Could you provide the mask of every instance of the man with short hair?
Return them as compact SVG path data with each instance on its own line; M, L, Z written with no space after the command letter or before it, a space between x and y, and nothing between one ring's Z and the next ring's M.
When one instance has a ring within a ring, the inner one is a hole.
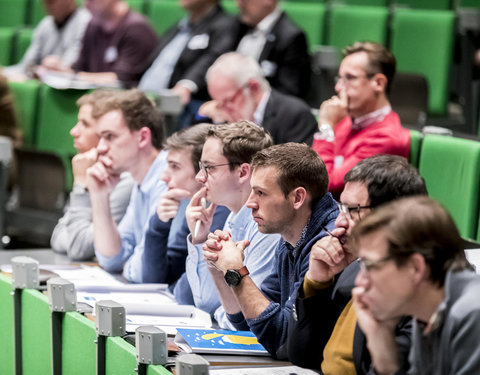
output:
M124 87L131 87L137 84L146 69L145 62L157 45L157 39L156 34L143 15L131 10L126 2L122 0L87 0L86 5L92 14L92 19L88 25L82 42L83 44L79 57L71 66L50 66L51 69L74 73L77 79L84 80L97 85L115 85L119 81Z
M272 87L282 93L304 98L308 92L310 84L310 57L305 33L290 19L288 15L279 8L278 0L236 0L239 11L235 34L236 38L236 51L246 56L250 56L259 63L264 74Z
M3 68L2 72L11 80L25 80L29 74L33 74L33 68L39 65L42 65L48 68L51 64L68 66L74 63L77 59L82 46L82 40L88 23L91 17L89 12L85 9L77 7L75 0L43 0L45 10L48 15L42 19L34 31L32 41L19 64Z
M96 121L92 116L93 107L109 97L110 91L97 90L78 99L76 104L79 106L78 123L71 129L70 133L74 139L74 146L78 152L72 159L72 167L74 180L69 202L64 215L55 226L51 240L52 250L66 254L71 260L87 260L94 257L92 210L89 193L86 187L87 169L97 161L97 146L99 139L96 126ZM110 196L110 204L112 219L118 224L124 215L130 200L130 196L133 185L133 181L129 173L121 173L120 180Z
M215 126L210 131L203 148L200 163L200 170L195 178L203 185L201 190L194 194L186 210L187 221L190 232L188 239L188 254L186 266L186 272L196 306L214 316L221 328L232 328L226 316L218 294L204 258L202 247L208 237L212 223L212 218L217 206L222 205L228 208L231 212L227 218L224 227L231 235L234 241L249 240L252 245L244 251L245 262L254 281L259 284L270 274L273 264L274 251L280 236L261 233L252 217L252 211L246 204L250 191L251 161L255 153L273 144L270 135L257 125L247 121L242 121L232 124ZM211 203L208 207L202 203L202 198Z
M294 364L319 370L326 374L368 374L371 367L371 360L366 347L365 335L356 323L356 315L352 307L351 292L354 286L354 280L359 271L358 255L350 243L350 234L355 225L368 214L387 202L401 197L427 194L425 182L416 169L404 157L389 155L380 155L362 160L350 171L345 175L345 187L340 197L341 212L336 221L336 227L329 236L324 237L313 246L310 254L309 268L295 302L296 308L288 339L289 358ZM396 339L400 344L401 354L405 356L409 349L409 320L404 320L397 327Z
M164 138L164 125L162 115L151 101L138 90L113 92L109 98L96 107L92 115L97 119L97 132L100 137L97 147L98 161L87 170L87 185L91 198L93 214L95 252L100 265L110 272L123 272L124 277L131 282L142 282L142 258L145 234L149 219L154 212L162 192L166 190L166 184L159 178L166 164L167 151L162 150ZM130 172L137 185L133 188L130 202L124 217L117 227L111 215L109 197L123 172Z
M390 154L408 157L410 149L410 134L408 130L402 127L398 115L392 111L387 95L393 80L396 68L396 63L394 55L380 44L369 42L357 42L344 50L344 58L340 66L338 78L335 88L338 95L322 103L318 118L319 132L315 134L313 147L319 154L326 164L330 179L329 190L337 197L343 189L343 176L362 159L379 154Z
M410 365L409 374L436 375L477 374L480 368L480 298L480 278L472 269L465 256L462 239L451 216L439 203L426 197L415 197L400 200L381 207L356 226L352 233L353 243L360 258L361 267L355 281L356 287L352 293L359 324L366 336L374 370L377 374L393 374ZM404 315L413 316L412 340L409 361L398 354L397 344L394 339L395 323Z
M338 211L336 203L328 191L328 175L324 164L317 154L305 144L288 143L271 147L257 153L252 162L251 192L246 205L252 210L253 219L257 222L259 231L263 233L278 233L282 236L275 253L275 265L270 275L260 284L248 275L250 268L244 261L244 251L248 251L249 241L234 242L227 231L218 231L211 235L204 248L206 259L216 266L210 269L228 317L237 329L250 329L272 356L284 357L284 344L287 338L288 325L295 297L308 267L308 255L313 244L332 230Z
M185 210L192 195L198 191L202 186L195 178L199 171L199 163L204 143L212 124L199 124L189 128L180 130L169 137L165 143L165 148L168 152L167 163L161 178L168 185L168 190L162 194L155 214L150 218L148 228L145 237L145 246L143 256L142 281L150 283L168 283L171 287L178 302L184 304L194 304L193 299L185 272L185 263L188 252L187 239L189 231L185 215ZM211 231L222 228L229 213L225 207L219 206L216 210L212 223Z
M207 84L210 95L214 100L205 104L200 110L200 114L208 116L216 122L227 122L238 121L243 119L252 121L261 126L271 134L276 144L290 142L303 142L311 145L317 125L308 105L298 98L281 93L271 88L258 63L250 57L231 52L219 57L207 72Z

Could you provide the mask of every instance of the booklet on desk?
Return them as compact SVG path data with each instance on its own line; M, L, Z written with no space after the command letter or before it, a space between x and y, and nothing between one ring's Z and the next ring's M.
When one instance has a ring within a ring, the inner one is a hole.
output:
M177 334L175 338L175 344L187 353L201 353L224 354L254 355L265 356L269 355L265 348L260 344L254 334L249 331L210 330L206 329L191 329L177 328Z

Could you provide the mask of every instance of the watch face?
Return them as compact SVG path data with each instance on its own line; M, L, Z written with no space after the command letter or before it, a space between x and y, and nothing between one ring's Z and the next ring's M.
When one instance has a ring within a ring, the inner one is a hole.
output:
M241 276L239 272L235 270L227 270L224 277L227 284L227 285L232 286L238 286L240 283L242 277Z

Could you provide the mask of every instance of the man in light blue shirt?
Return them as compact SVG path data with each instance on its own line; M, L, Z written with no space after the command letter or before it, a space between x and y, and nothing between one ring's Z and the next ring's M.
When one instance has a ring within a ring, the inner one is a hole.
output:
M166 184L159 179L166 164L167 151L162 151L164 136L164 126L162 116L149 99L137 89L128 91L112 92L109 98L95 108L93 116L98 119L97 128L100 139L97 147L98 161L87 172L87 185L91 198L93 215L95 252L100 265L110 272L123 272L124 277L131 282L142 282L142 257L144 245L144 237L148 224L148 220L154 212L162 192L166 190ZM117 227L110 212L109 195L118 182L120 174L125 171L130 172L137 185L133 188L129 206L124 217Z
M214 315L221 328L233 328L227 318L219 297L208 265L204 260L202 246L207 239L213 216L217 205L225 205L231 212L223 228L231 233L233 241L249 240L250 245L245 251L244 260L252 279L259 285L271 272L273 266L275 249L280 238L279 234L263 234L258 231L257 223L253 219L251 209L245 206L251 190L250 183L251 170L250 163L256 152L270 146L273 142L271 136L260 127L249 121L240 121L236 123L214 127L210 131L202 151L200 166L196 179L203 184L202 189L193 196L186 211L187 222L191 233L188 238L188 254L186 266L186 272L196 306ZM212 203L206 209L201 203L203 198Z

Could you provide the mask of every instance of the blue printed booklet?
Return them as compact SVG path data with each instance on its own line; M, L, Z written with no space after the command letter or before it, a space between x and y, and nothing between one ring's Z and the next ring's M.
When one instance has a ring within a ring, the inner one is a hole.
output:
M187 353L233 354L246 355L253 355L268 356L269 354L264 347L260 344L255 336L252 332L248 331L215 330L209 329L194 329L178 328L175 340L175 344Z

